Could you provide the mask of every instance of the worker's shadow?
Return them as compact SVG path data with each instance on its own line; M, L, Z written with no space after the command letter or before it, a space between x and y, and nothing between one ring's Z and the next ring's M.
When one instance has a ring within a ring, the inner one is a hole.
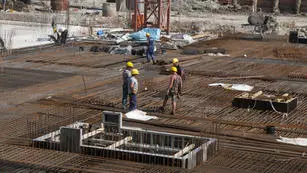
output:
M149 113L151 112L152 113L160 113L161 111L160 107L145 107L147 108L142 108L142 111Z

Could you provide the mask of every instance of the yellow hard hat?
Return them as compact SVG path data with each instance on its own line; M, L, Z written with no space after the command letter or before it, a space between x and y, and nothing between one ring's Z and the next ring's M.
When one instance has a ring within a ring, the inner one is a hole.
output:
M57 29L55 28L52 29L54 30L52 31L57 32Z
M139 73L138 69L132 69L131 74L134 75L138 75Z
M172 68L171 66L171 71L176 72L177 72L177 68L173 66Z
M129 60L126 64L127 67L129 67L133 68L134 66L132 62L130 61Z
M150 35L150 33L146 33L146 36L149 37Z
M180 61L176 58L175 57L172 61L173 65L175 63L178 63Z

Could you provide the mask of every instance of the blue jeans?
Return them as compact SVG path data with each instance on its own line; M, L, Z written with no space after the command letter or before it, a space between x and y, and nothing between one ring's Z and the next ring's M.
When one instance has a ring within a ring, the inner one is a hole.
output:
M130 103L129 107L129 111L135 110L137 107L137 98L136 94L129 94L129 103Z
M154 48L148 48L146 54L147 61L148 61L149 63L151 58L154 62L155 61L154 52Z
M124 109L126 109L127 102L128 96L128 86L129 85L125 84L124 83L123 88L122 103Z

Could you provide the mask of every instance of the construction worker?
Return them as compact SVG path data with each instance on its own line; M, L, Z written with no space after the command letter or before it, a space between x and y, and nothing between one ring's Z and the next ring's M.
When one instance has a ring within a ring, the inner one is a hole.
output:
M152 59L154 65L155 63L156 65L156 61L154 55L155 43L154 39L150 36L150 33L146 33L146 35L148 43L147 43L148 45L146 54L147 62L150 62Z
M173 66L177 68L177 74L183 79L181 80L185 80L185 74L183 68L181 68L179 64L179 60L176 58L175 57L172 61Z
M49 35L50 38L57 44L66 44L67 34L68 36L68 30L64 27L60 27L57 29L54 24L51 25L54 25L53 28L54 35Z
M171 114L175 115L176 105L176 97L178 97L179 98L181 93L182 87L182 80L180 76L176 73L178 72L176 67L172 66L171 69L170 69L172 73L170 77L170 82L168 87L167 92L164 99L163 106L161 108L162 111L164 111L166 105L169 98L170 96L172 100L172 110Z
M7 0L2 0L2 3L3 11L5 11L6 1Z
M125 68L122 74L123 78L123 90L122 101L123 109L126 110L127 106L126 108L128 96L128 89L129 81L131 77L131 71L134 65L132 65L134 64L130 61L126 63L126 70Z
M132 69L131 72L132 77L131 78L130 77L128 90L129 94L129 111L135 110L137 106L137 95L136 97L138 90L138 81L136 77L138 74L139 76L139 71L136 69Z
M6 48L5 49L5 44L2 38L0 36L0 50L5 50Z
M68 30L64 27L60 27L58 30L58 31L60 34L60 39L61 37L60 43L62 44L66 44L67 34L68 36Z

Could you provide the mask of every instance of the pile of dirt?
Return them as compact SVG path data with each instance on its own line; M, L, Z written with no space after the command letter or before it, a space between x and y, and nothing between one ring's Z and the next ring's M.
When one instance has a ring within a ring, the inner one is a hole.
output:
M249 14L251 10L251 6L242 6L238 4L234 5L235 4L222 4L217 0L172 0L172 11L177 13L178 14L186 15L191 16L199 16L200 14L209 13L207 12L224 14L232 13Z
M179 13L186 14L193 12L202 12L213 11L224 10L230 7L226 5L222 5L216 0L172 0L172 11L178 11Z
M29 11L27 3L28 5L30 2L30 0L7 0L6 2L6 6L5 10L10 9L12 9L16 11L23 11L27 12ZM3 9L2 3L0 3L0 9Z

